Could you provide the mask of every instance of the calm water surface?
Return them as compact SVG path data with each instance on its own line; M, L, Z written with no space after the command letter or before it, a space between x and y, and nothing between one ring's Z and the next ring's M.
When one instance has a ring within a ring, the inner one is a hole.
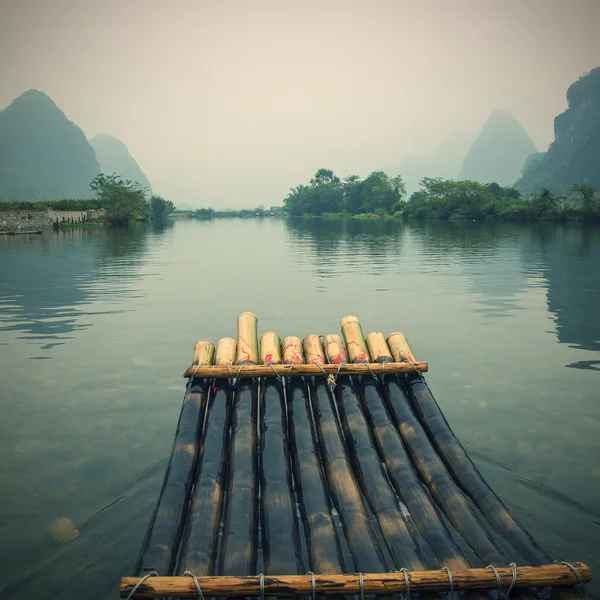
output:
M184 391L183 374L196 339L235 336L236 316L247 309L258 314L260 331L276 330L280 335L339 332L339 319L349 313L359 317L365 331L405 331L418 358L430 361L429 382L447 418L487 480L543 547L557 559L589 561L600 575L600 230L576 227L376 222L258 221L225 220L212 222L178 222L156 229L142 227L124 231L68 231L40 236L0 238L0 598L117 598L120 576L130 574L161 484ZM59 517L71 518L81 535L69 544L55 545L46 530L49 523Z

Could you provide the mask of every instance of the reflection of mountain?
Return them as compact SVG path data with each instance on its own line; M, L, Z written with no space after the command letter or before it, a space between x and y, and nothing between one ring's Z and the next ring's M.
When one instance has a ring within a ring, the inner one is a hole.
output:
M433 222L417 222L342 220L298 219L285 221L290 235L296 240L292 246L299 264L310 264L310 270L318 277L329 278L349 273L400 275L418 273L427 275L432 282L445 273L451 276L457 270L467 276L470 290L476 294L471 300L486 318L503 318L522 308L523 295L531 286L546 289L548 310L554 317L558 341L584 350L600 352L600 322L597 316L597 308L600 296L600 276L590 276L600 272L600 230L577 225L565 226L549 223L526 225L506 223ZM569 367L594 368L600 361L579 361Z
M0 257L2 276L0 283L0 303L6 307L0 314L0 330L22 331L24 339L46 341L45 349L70 337L79 329L88 328L84 318L91 310L82 306L97 302L117 302L133 294L133 282L137 278L146 248L147 228L139 226L120 230L64 230L58 234L47 234L30 238L0 236Z
M598 318L598 308L600 300L600 233L598 229L575 226L556 229L556 236L550 243L546 243L543 248L545 266L544 273L548 283L547 297L549 310L554 313L557 333L559 342L568 344L580 349L600 352L600 322ZM578 368L589 368L595 365L600 371L600 360L595 361L582 361L568 366Z

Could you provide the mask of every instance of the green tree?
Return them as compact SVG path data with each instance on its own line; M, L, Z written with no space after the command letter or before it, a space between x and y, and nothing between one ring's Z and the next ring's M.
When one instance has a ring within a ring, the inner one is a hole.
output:
M150 199L150 205L152 214L152 218L156 220L163 220L167 218L175 209L173 202L169 200L166 200L160 196L154 194Z
M145 189L141 185L130 180L125 180L115 174L110 175L98 174L90 184L90 188L95 192L103 207L107 210L109 220L115 224L125 224L148 215L150 211L150 207L145 195Z

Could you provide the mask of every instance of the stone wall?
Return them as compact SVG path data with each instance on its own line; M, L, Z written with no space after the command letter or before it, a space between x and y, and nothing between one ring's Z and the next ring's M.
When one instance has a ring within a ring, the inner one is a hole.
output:
M105 209L93 210L71 211L66 211L48 209L44 210L18 210L0 211L0 230L14 230L31 231L51 229L56 223L69 222L83 222L93 219L102 219L106 217L106 213Z

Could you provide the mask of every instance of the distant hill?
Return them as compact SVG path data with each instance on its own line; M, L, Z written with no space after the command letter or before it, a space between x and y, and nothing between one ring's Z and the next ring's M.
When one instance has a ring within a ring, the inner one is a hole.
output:
M508 111L495 111L489 118L465 157L459 179L476 181L482 183L496 182L502 186L512 186L519 177L525 161L530 155L536 152L534 144L522 126Z
M524 166L522 176L516 184L517 189L524 194L539 192L546 187L556 194L563 194L575 183L586 183L600 190L600 67L597 67L569 87L567 93L568 109L554 119L555 140L545 153L539 153L531 157Z
M151 186L149 181L133 157L132 157L124 143L118 139L102 133L89 140L94 149L99 162L101 171L106 174L110 174L115 173L125 178L136 182L147 188L151 193Z
M37 90L29 90L18 97L0 113L0 198L7 201L36 201L52 199L94 197L88 185L92 179L101 171L93 149L80 128L68 119L65 115L47 95Z
M473 141L475 134L470 127L463 127L444 136L441 140L433 155L426 157L408 154L400 164L399 172L402 176L406 187L408 197L420 188L420 182L423 177L449 179L457 179L465 156Z

